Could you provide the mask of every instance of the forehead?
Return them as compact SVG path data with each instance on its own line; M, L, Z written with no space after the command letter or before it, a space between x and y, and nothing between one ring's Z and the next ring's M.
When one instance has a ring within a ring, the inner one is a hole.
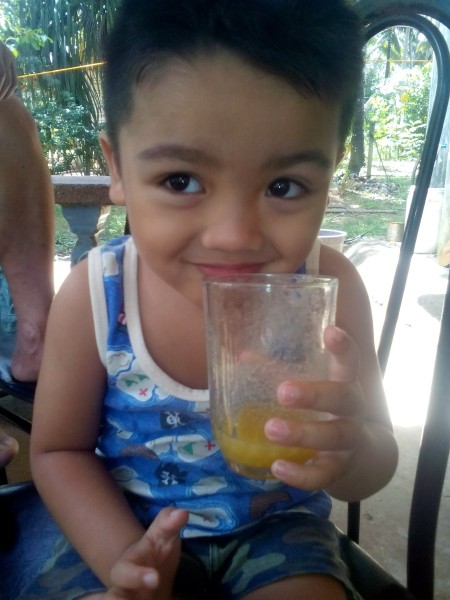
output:
M161 135L178 137L186 133L196 137L221 136L224 144L230 138L231 130L237 128L252 135L256 144L263 133L272 135L272 142L290 130L293 136L301 132L303 138L325 136L338 139L340 107L330 102L324 102L314 96L303 94L286 81L259 68L226 51L213 51L209 56L197 55L189 59L171 58L160 62L157 67L145 69L134 89L133 103L129 117L119 133L119 140L125 136L141 137L153 135Z

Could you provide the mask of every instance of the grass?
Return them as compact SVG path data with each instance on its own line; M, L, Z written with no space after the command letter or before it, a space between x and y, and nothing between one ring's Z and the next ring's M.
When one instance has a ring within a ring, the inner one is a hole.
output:
M406 202L411 182L411 174L414 167L413 163L401 163L394 162L373 165L371 180L381 183L395 184L395 191L389 194L373 192L365 189L359 190L352 189L351 182L345 182L339 185L337 192L340 200L336 205L332 205L326 213L323 223L323 228L337 229L347 231L347 240L359 239L361 238L374 240L381 239L385 241L389 224L393 222L404 223L405 219Z
M410 162L392 162L384 164L374 163L372 170L372 180L379 182L394 183L396 187L392 194L379 194L364 190L355 190L346 182L340 184L338 189L339 201L337 205L333 203L331 209L326 213L323 223L323 228L336 229L347 231L347 240L360 239L386 239L388 226L392 222L404 222L406 202L411 181L411 175L414 165ZM59 256L69 256L76 239L75 235L71 233L68 225L62 214L60 205L55 205L56 231L55 254ZM123 207L112 206L104 228L98 241L102 242L122 234L124 229L125 219L125 211Z

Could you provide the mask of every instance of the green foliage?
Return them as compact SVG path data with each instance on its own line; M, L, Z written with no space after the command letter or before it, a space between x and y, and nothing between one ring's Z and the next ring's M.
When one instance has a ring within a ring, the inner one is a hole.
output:
M38 50L43 47L45 43L49 40L48 36L39 28L35 29L21 25L18 20L17 9L18 11L18 3L12 0L6 0L0 10L0 39L7 44L17 58L19 55L18 47L27 47L33 50Z
M98 133L102 124L91 124L91 119L86 107L76 103L72 95L68 92L62 92L59 97L58 102L54 99L44 102L38 95L31 104L31 109L34 117L39 126L40 139L45 153L47 155L52 173L57 174L73 172L77 173L104 174L107 170L98 142ZM93 158L92 162L88 163L89 158Z
M34 78L28 78L20 80L20 89L25 103L38 120L44 118L44 139L49 144L48 134L50 117L66 116L71 122L64 128L61 123L51 132L59 138L51 147L50 152L57 148L51 160L56 172L62 172L66 166L84 174L104 173L104 164L100 157L98 144L91 141L101 127L102 113L101 87L100 83L101 73L100 68L83 66L100 62L102 41L108 30L119 0L17 0L3 0L3 21L0 35L16 49L19 75L59 70L64 71ZM63 139L71 145L66 153L62 153L60 145ZM77 132L74 120L77 116L81 120ZM48 118L44 117L45 106L49 106ZM72 142L79 135L77 146Z
M410 69L395 67L389 78L380 82L373 86L372 94L366 104L366 121L375 123L374 136L382 159L395 159L402 160L418 158L425 137L429 98L430 77L431 69L429 63L424 66L416 66Z
M101 233L99 242L103 242L119 236L123 235L125 226L126 216L126 212L125 207L119 206L112 206L109 214L106 220L104 229Z
M60 205L56 204L55 207L55 254L58 256L69 256L76 242L76 236L72 233L66 220L62 214L62 210Z
M383 31L368 42L366 48L365 98L366 136L371 122L375 124L374 136L379 154L383 160L396 159L418 159L424 139L428 112L432 51L429 43L421 33L411 27L395 27Z

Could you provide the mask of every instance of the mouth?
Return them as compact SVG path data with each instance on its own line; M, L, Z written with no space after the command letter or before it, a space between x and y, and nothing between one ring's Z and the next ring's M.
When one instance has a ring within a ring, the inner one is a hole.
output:
M250 264L198 264L197 267L203 276L207 277L216 276L222 276L242 274L249 274L258 273L262 270L263 263L254 263Z

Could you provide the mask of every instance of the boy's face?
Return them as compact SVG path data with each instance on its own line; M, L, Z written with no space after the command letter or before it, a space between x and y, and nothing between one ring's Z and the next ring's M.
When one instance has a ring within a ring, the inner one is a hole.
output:
M141 274L148 269L191 301L201 306L202 282L205 276L235 273L279 273L295 271L306 258L318 233L326 205L330 180L341 153L339 134L340 108L313 98L304 98L284 81L266 74L225 52L187 62L172 60L158 75L152 74L136 89L132 114L119 132L119 158L115 158L105 136L101 142L112 174L111 197L117 204L126 204L131 230L140 258Z

